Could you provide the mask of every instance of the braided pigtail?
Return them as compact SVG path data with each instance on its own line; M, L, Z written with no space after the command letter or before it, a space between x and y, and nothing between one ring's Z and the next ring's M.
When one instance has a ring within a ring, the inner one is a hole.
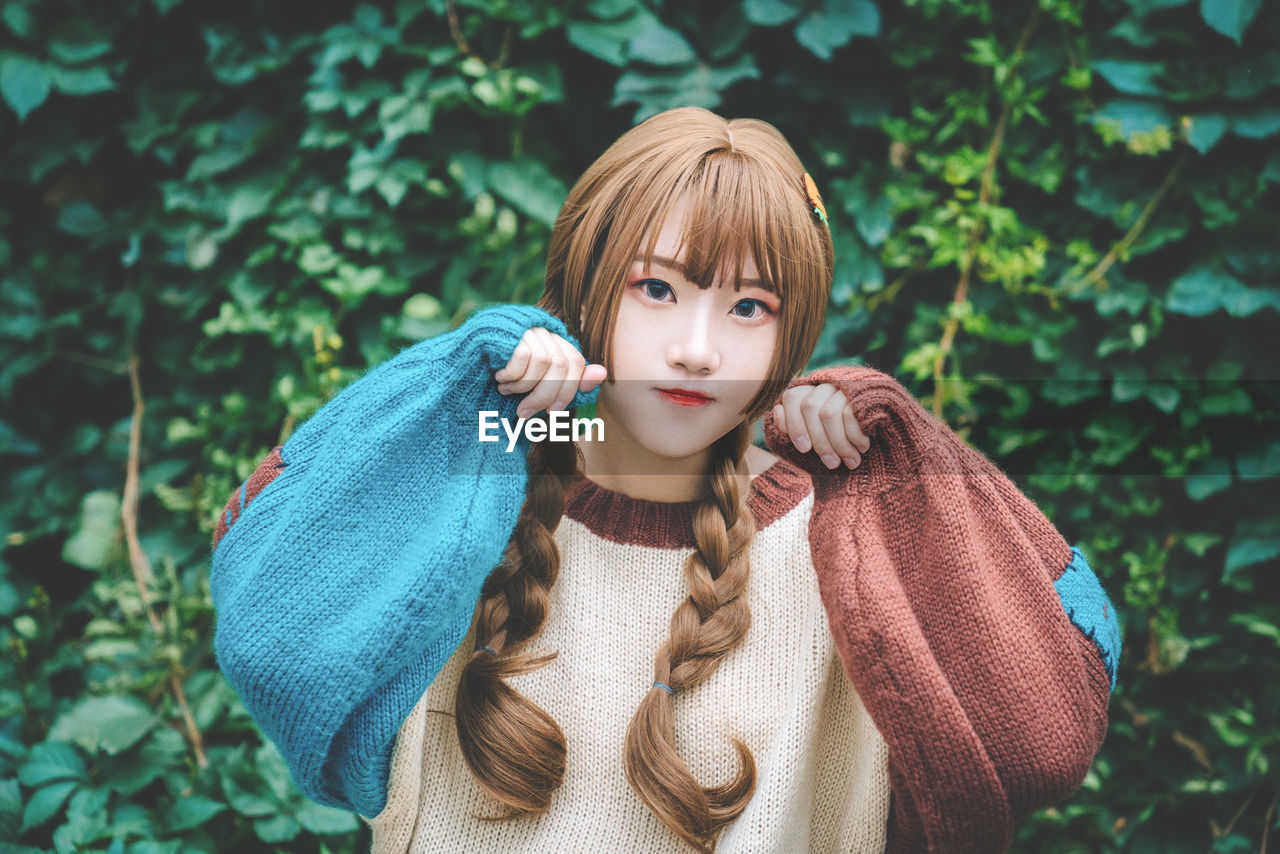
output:
M558 653L532 657L523 650L542 629L547 618L549 594L560 569L560 554L553 535L564 514L566 489L578 467L578 449L571 443L541 442L532 444L527 455L529 476L526 498L503 562L491 572L482 588L472 621L476 650L461 671L455 699L457 737L465 762L481 786L509 809L503 816L474 816L480 820L501 821L539 814L548 809L552 792L562 784L565 771L566 740L562 729L550 715L508 685L505 678L537 670L557 657Z
M750 485L742 459L751 435L752 423L746 422L713 444L709 483L712 493L699 505L694 524L695 550L684 566L689 596L672 615L670 639L655 655L655 681L630 723L625 737L624 766L628 782L648 807L670 829L705 854L714 850L714 835L743 811L756 786L756 767L749 749L737 738L733 742L743 768L735 778L723 785L704 789L675 751L675 733L671 693L699 684L711 676L727 654L741 643L750 627L751 613L744 594L750 574L748 549L756 531L755 519L746 501Z

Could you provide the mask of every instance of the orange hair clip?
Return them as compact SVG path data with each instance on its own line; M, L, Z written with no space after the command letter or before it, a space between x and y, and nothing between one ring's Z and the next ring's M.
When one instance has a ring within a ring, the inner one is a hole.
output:
M802 178L802 184L808 201L812 211L821 221L825 225L829 228L829 223L825 208L820 194L815 183L809 173L805 172Z

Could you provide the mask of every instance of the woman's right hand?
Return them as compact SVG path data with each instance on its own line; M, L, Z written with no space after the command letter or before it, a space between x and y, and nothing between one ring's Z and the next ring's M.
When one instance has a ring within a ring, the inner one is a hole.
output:
M532 391L521 403L517 410L517 416L523 418L545 409L551 410L566 409L578 390L588 392L607 377L607 369L601 364L588 365L582 355L569 341L542 327L531 327L522 337L507 365L495 372L499 392L506 395Z

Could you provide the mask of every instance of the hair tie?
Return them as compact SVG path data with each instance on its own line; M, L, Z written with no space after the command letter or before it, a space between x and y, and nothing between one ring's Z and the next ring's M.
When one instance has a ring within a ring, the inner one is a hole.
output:
M652 687L661 687L670 694L674 696L674 691L670 687L663 683L659 681L654 681Z
M482 646L476 648L473 652L478 652L482 650L489 652L495 659L498 658L498 654L489 646Z
M826 211L820 194L815 183L809 173L805 172L802 177L802 185L808 202L812 212L829 230L829 223Z

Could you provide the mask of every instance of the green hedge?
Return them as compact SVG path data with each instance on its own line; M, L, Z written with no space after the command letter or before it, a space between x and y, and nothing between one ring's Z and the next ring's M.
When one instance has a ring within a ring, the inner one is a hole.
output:
M483 301L532 301L539 294L549 228L570 182L634 120L681 103L770 120L792 140L824 194L839 255L833 302L814 365L854 357L895 373L970 441L996 459L1086 553L1121 611L1125 642L1108 738L1080 792L1019 824L1016 852L1254 852L1277 820L1280 683L1280 516L1277 511L1280 303L1280 7L1257 0L1053 0L1022 4L956 0L749 0L735 5L643 0L404 0L398 3L229 4L192 0L8 0L0 6L0 484L0 642L0 844L14 851L365 851L369 838L354 816L307 803L215 667L208 585L209 541L220 507L258 460L339 388L412 341L442 332Z

